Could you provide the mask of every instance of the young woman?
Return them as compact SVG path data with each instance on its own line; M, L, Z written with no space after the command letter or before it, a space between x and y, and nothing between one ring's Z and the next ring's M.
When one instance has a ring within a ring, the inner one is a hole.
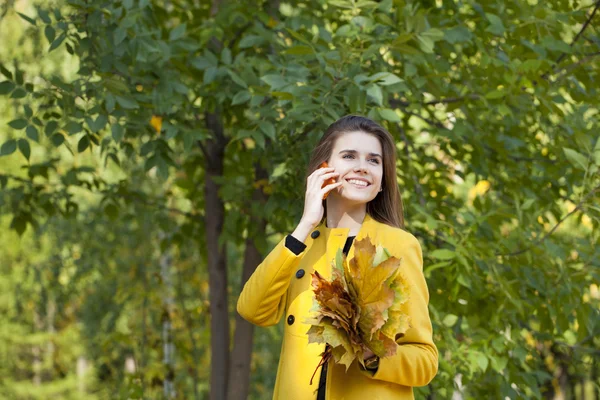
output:
M438 371L438 351L432 340L432 327L428 312L429 293L423 273L422 252L419 241L404 229L402 204L396 176L396 149L394 141L389 132L368 118L350 115L342 118L330 126L314 150L309 164L303 216L294 232L280 241L257 268L244 287L237 304L237 310L247 321L260 326L274 325L285 315L284 335L273 398L284 400L337 400L414 399L412 387L428 385ZM310 384L311 376L319 362L326 345L308 342L307 332L310 326L303 322L308 318L314 295L311 285L311 273L316 270L326 278L331 279L331 264L341 247L350 260L353 256L353 239L359 240L368 236L375 245L381 244L394 256L402 259L401 268L412 287L409 302L405 304L405 312L411 317L411 326L404 336L396 338L397 348L396 355L380 359L370 352L364 356L367 369L355 361L348 370L330 360L326 366L320 369L320 379ZM318 168L325 161L329 164L329 168ZM333 177L337 182L322 186Z

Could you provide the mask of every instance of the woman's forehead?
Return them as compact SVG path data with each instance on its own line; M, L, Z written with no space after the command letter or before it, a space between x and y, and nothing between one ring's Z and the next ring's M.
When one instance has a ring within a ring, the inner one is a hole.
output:
M344 149L353 150L360 153L376 153L381 154L382 150L381 144L378 138L374 135L359 131L354 131L352 132L347 132L339 136L336 141L334 147L334 151L338 152Z

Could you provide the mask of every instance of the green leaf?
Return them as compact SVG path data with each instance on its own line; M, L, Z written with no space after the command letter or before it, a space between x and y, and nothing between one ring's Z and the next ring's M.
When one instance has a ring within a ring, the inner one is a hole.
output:
M284 100L293 100L294 96L291 93L287 92L274 91L270 93L272 94L271 95L279 99Z
M31 150L30 147L28 140L21 138L18 142L18 147L23 156L28 160L30 159Z
M250 133L251 137L255 140L256 144L262 149L266 148L265 147L265 142L264 135L256 131L251 131Z
M477 364L482 371L485 372L489 364L489 361L486 355L480 352L475 352L474 355Z
M249 88L247 84L239 75L234 72L230 70L227 70L227 71L229 75L235 83L245 88Z
M18 69L15 66L15 80L18 85L23 85L24 81L23 71Z
M203 82L206 86L207 85L214 81L215 78L217 73L218 69L217 67L210 67L206 69L205 69L203 77Z
M184 36L184 35L186 31L186 23L184 23L179 25L172 30L171 31L169 35L169 40L172 41L179 39Z
M96 133L105 127L108 121L107 115L101 114L94 120L90 119L86 120L88 121L88 125L90 129L93 133Z
M249 48L257 46L267 41L263 38L263 37L255 35L247 35L242 38L237 46L241 49Z
M13 74L6 68L0 62L0 72L6 77L10 80L14 79L13 78Z
M459 318L455 315L451 314L447 314L444 318L442 322L445 326L450 327L454 326L456 323L458 319Z
M19 12L17 12L17 13L20 17L34 26L36 26L36 22L35 20L31 18L26 15Z
M505 32L505 28L502 22L502 21L497 15L489 13L485 13L486 17L490 23L490 25L486 30L486 31L498 36L502 36Z
M23 106L25 114L27 118L31 118L33 115L33 111L29 105L27 104L26 104Z
M501 98L506 95L505 94L504 90L495 90L488 92L485 96L485 98L490 99L496 99Z
M109 158L116 164L120 167L120 162L116 154L114 153L108 153L107 156L105 164L106 167L106 162L107 162Z
M425 53L431 54L433 53L434 45L434 41L429 37L420 34L416 36L420 49Z
M59 147L60 145L64 143L65 139L64 135L60 133L54 133L50 138L51 141L55 147Z
M27 126L28 122L26 119L17 119L9 122L8 124L11 128L19 130L23 129Z
M401 119L395 111L391 109L385 108L381 109L378 110L378 111L381 117L386 120L392 122L401 122Z
M13 218L10 225L10 228L15 230L21 237L24 232L25 232L27 225L27 219L22 216L21 214L16 214Z
M429 38L431 41L436 42L442 40L444 37L444 32L439 29L435 28L432 28L428 30L420 33L420 36Z
M455 258L457 254L453 251L448 249L435 249L428 254L433 258L441 260L450 260Z
M452 44L467 42L471 40L473 36L467 27L463 26L457 26L450 29L444 31L444 39L448 42Z
M276 131L274 126L271 122L267 121L261 121L259 125L260 130L265 133L268 137L274 140L275 140L276 136Z
M55 39L55 32L54 28L50 25L47 25L45 28L44 32L47 39L49 43L52 43Z
M32 140L36 141L34 142L39 142L39 136L37 128L31 125L29 125L26 129L26 136Z
M57 129L58 125L57 121L53 120L50 120L46 125L44 131L47 137L48 136L49 136Z
M287 82L282 76L274 74L270 74L259 78L270 86L272 90L276 90L281 88L287 85L288 84Z
M46 10L40 9L38 10L38 14L44 23L49 24L51 23L51 18L50 20L49 14Z
M15 85L13 82L9 81L2 81L4 82L0 82L0 95L4 95L9 93L13 91L15 87Z
M53 41L48 51L49 52L50 52L54 50L60 46L65 39L66 37L66 33L63 32L60 36Z
M586 170L588 163L587 157L580 153L575 150L568 148L563 148L565 154L570 163L575 167L579 169Z
M83 128L81 124L75 121L69 121L64 128L68 133L69 135L73 135L78 133L82 131Z
M297 45L289 48L284 51L285 54L292 55L310 55L314 54L314 50L311 46L301 45Z
M381 106L383 103L383 94L381 89L380 86L379 86L375 84L371 84L367 90L367 95L368 95L374 100L377 105Z
M111 126L111 132L113 140L118 143L122 140L124 134L123 129L121 125L117 123L113 123Z
M215 65L214 65L212 60L206 57L199 56L194 58L190 61L191 65L198 69L203 70L212 66L217 66Z
M105 214L113 221L117 219L119 214L119 211L116 205L112 204L107 204L104 209Z
M17 89L13 91L10 97L11 98L19 99L23 98L27 96L27 91L19 87Z
M246 90L242 90L235 95L232 100L232 105L236 105L246 103L251 97L251 93Z
M4 156L12 154L16 150L17 146L17 143L15 139L10 139L4 143L0 149L0 156Z
M403 82L405 81L396 75L391 73L384 72L384 73L375 74L379 76L379 75L384 74L380 77L378 77L377 82L380 85L384 86L388 86Z
M118 27L113 33L113 38L114 46L118 46L127 36L127 31L126 29L122 27Z
M232 62L232 55L231 51L228 47L224 47L224 48L221 53L221 61L226 65L230 65Z
M127 109L135 109L139 108L139 107L138 103L134 100L129 98L127 98L120 96L115 96L117 102L122 108Z
M84 135L79 141L78 144L77 149L79 153L81 153L85 151L89 146L90 145L90 141L88 135Z
M106 110L109 114L113 112L115 108L116 102L115 98L111 93L107 93L105 99L105 108Z

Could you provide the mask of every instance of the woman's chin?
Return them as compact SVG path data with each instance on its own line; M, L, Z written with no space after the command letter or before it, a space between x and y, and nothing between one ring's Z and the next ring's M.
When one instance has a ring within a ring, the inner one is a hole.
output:
M343 190L343 191L336 193L341 201L349 203L353 203L358 204L367 203L375 198L377 196L373 196L372 193L352 193L352 191L347 191Z

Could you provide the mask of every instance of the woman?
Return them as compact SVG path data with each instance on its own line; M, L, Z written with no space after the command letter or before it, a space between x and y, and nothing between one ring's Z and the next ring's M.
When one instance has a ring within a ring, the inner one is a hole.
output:
M309 165L303 215L295 231L280 241L257 268L244 287L237 304L237 310L247 321L260 326L274 325L285 315L284 335L273 399L302 400L310 399L337 400L414 399L412 387L428 385L438 371L438 351L432 340L432 327L428 312L429 294L422 270L422 252L418 240L411 234L403 230L402 203L396 179L396 150L394 140L386 130L368 118L350 115L340 119L329 127L313 152ZM402 259L401 268L412 287L409 302L405 304L405 312L411 317L411 326L405 335L396 339L398 345L396 355L379 359L371 352L365 355L366 369L356 361L348 369L331 361L320 370L319 386L315 381L310 385L311 376L319 362L326 345L308 342L307 332L310 326L303 322L308 318L314 295L311 286L311 273L316 270L327 279L331 279L331 263L340 247L352 259L353 253L352 241L367 237L376 245L381 244L394 256ZM322 187L331 177L338 181ZM325 161L329 164L329 168L318 168Z

